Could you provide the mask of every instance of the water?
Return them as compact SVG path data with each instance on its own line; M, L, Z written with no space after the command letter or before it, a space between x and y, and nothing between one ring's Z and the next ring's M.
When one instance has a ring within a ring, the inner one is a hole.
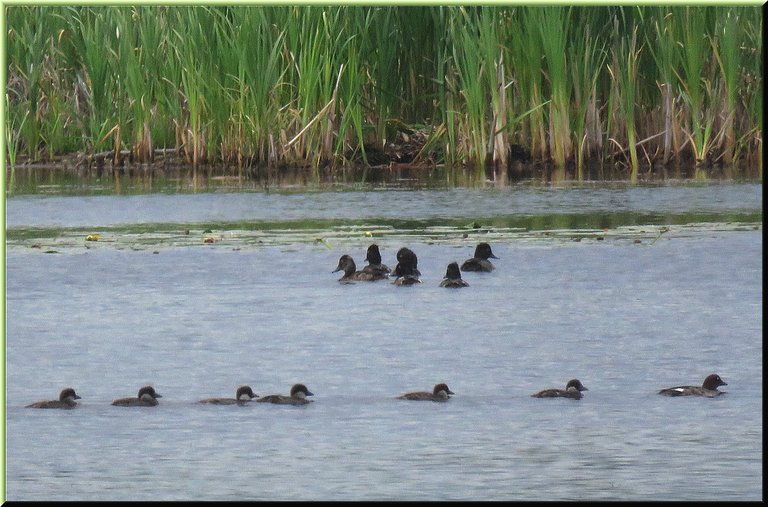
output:
M228 193L111 195L83 196L38 195L14 197L8 200L7 219L8 227L111 227L125 225L169 223L186 224L209 223L216 225L245 222L267 225L277 222L318 221L365 223L396 223L400 221L440 221L462 218L462 226L472 220L522 219L527 217L589 215L610 219L614 215L634 215L655 220L658 215L670 220L679 215L718 213L761 213L762 189L759 184L737 185L640 187L624 186L609 187L473 189L429 190L387 190L375 192L340 191L336 192L252 192Z
M482 191L478 190L45 197L14 197L7 199L6 496L9 500L668 500L754 500L762 498L762 208L760 185L716 185L691 187ZM339 285L332 271L342 253L350 253L362 267L367 244L379 243L384 262L394 266L396 249L406 244L418 254L423 285L400 288L386 282ZM286 393L298 381L315 393L311 406L200 406L197 399L233 395L237 385L250 384L259 395ZM465 260L482 239L489 239L498 258L493 273L465 273L470 288L450 290L437 287L448 262ZM712 371L725 378L727 395L713 399L660 397L655 391L672 385L698 384ZM77 411L24 410L23 406L39 399L53 399L64 386L73 386L83 398ZM111 399L130 395L149 382L163 395L158 407L147 409L112 408ZM582 400L534 399L530 394L577 377L590 389ZM446 404L395 400L397 394L429 388L442 380L457 394ZM84 242L84 232L102 232L100 242Z

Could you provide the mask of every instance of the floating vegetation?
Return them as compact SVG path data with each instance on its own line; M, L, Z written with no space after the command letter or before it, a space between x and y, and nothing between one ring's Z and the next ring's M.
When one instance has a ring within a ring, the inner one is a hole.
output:
M614 242L653 245L662 238L677 238L714 231L737 231L760 230L759 213L734 216L735 222L714 222L707 219L721 219L725 216L692 215L642 216L631 218L617 215L610 227L599 226L586 216L558 217L536 217L521 221L517 219L496 219L494 224L480 230L470 230L458 220L441 220L442 226L415 221L395 227L382 224L376 227L378 244L399 245L422 241L460 246L485 241L493 243L512 242L520 245L550 243L587 243L607 240ZM210 235L193 229L190 234L180 233L177 224L157 224L108 228L110 240L86 245L87 249L101 248L157 251L167 249L199 247L203 244L216 248L238 251L247 249L298 244L311 244L328 250L345 245L363 248L370 244L371 239L360 234L360 226L343 225L331 226L325 223L292 223L243 228L243 223L220 224L220 234ZM82 228L23 229L8 229L6 236L7 248L27 248L38 249L47 253L82 253Z
M260 179L296 166L315 178L320 168L450 165L483 180L489 168L502 177L536 164L572 170L580 180L589 162L617 168L634 182L640 170L654 171L672 164L691 164L702 168L739 166L762 174L762 30L761 5L715 6L329 6L173 6L167 5L111 6L6 5L7 35L6 158L12 170L17 164L58 160L68 154L67 167L94 168L167 164L169 160L187 165L194 174L224 165L231 176Z

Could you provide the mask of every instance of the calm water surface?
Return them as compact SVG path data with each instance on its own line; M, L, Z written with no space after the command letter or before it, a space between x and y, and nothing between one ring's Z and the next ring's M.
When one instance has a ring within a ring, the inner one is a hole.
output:
M106 196L24 196L7 198L6 497L10 500L307 500L504 500L757 500L762 498L762 202L760 185L716 185L698 187L417 191ZM361 267L369 243L379 243L384 261L394 267L396 250L407 245L418 254L423 284L399 288L386 281L340 285L334 269L341 254L350 253ZM286 393L295 382L307 383L316 401L309 406L202 406L194 402L210 396L232 396L237 385L250 384L259 395ZM437 287L449 262L467 259L481 240L489 240L497 257L494 273L464 273L470 287L454 291ZM655 391L673 385L698 384L712 371L725 378L727 395L713 399L660 397ZM23 406L39 399L52 399L66 386L74 386L83 399L76 411L32 410ZM577 377L590 389L582 400L534 399L530 394ZM428 389L444 380L457 395L445 404L394 400L402 392ZM109 405L114 398L132 395L147 382L163 396L158 407L127 409ZM84 233L102 233L99 242L84 242Z

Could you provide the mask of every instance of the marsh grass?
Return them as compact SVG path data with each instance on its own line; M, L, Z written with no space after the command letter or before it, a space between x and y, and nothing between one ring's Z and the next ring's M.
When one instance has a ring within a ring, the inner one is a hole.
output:
M127 151L131 162L151 162L157 148L173 149L195 169L217 163L237 168L238 175L255 174L254 168L295 166L340 168L369 162L370 156L419 132L423 143L412 147L414 163L444 163L484 179L486 172L503 173L517 152L529 153L532 162L563 169L572 165L579 179L587 162L619 165L633 181L641 170L674 164L756 166L762 175L762 20L759 6L674 7L464 6L89 6L7 5L7 125L12 125L13 140L7 139L6 159L12 167L21 160L44 160L77 151L87 154L110 152L116 166Z

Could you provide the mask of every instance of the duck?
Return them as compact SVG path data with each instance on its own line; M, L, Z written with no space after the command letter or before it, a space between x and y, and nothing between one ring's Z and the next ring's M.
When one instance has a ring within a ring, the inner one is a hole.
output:
M718 374L709 374L704 380L702 386L679 386L661 389L657 394L669 396L694 396L715 397L726 393L717 389L720 386L725 386L729 384L725 383Z
M391 270L386 264L382 264L382 260L378 245L372 243L367 249L365 261L369 263L364 267L362 271L385 277L388 277Z
M406 286L421 283L420 276L421 274L417 267L418 260L416 254L411 250L403 246L396 254L398 262L393 272L396 277L394 284Z
M412 272L419 277L422 274L417 270L418 259L415 253L410 249L406 247L403 247L397 251L396 257L398 264L396 267L396 275L397 273L397 266L401 266L407 272Z
M255 401L262 403L301 405L311 403L313 400L307 400L306 397L315 395L303 384L294 384L291 389L289 396L275 394L262 397Z
M115 406L124 406L129 407L140 406L142 407L157 406L158 404L157 398L161 398L162 396L156 392L152 386L147 385L140 388L136 397L127 397L114 400L111 404Z
M73 388L65 388L60 393L58 400L42 400L28 405L24 408L55 409L74 409L77 405L76 399L81 399L81 397L77 394Z
M446 401L455 393L451 391L445 383L437 383L434 387L432 392L410 392L397 397L396 399L426 401L432 401L441 402Z
M467 272L473 271L474 272L489 272L494 270L494 265L487 259L491 258L498 259L492 252L490 245L484 242L478 244L475 250L474 257L466 260L461 266L461 270Z
M466 287L470 285L461 278L461 273L457 262L451 262L447 267L445 276L439 285L440 287L453 288L457 288Z
M247 385L242 385L236 391L235 398L211 398L200 400L199 403L202 403L218 405L234 405L232 404L242 405L246 404L254 398L259 397L253 391L251 387Z
M553 388L540 391L531 395L533 397L539 398L560 397L564 397L578 400L582 398L582 392L589 390L577 379L572 379L567 382L565 390Z
M374 281L386 278L388 276L384 273L376 273L369 271L357 271L355 262L351 256L345 254L340 257L338 265L336 269L332 273L344 270L344 274L338 281L343 284L350 283L354 281Z

